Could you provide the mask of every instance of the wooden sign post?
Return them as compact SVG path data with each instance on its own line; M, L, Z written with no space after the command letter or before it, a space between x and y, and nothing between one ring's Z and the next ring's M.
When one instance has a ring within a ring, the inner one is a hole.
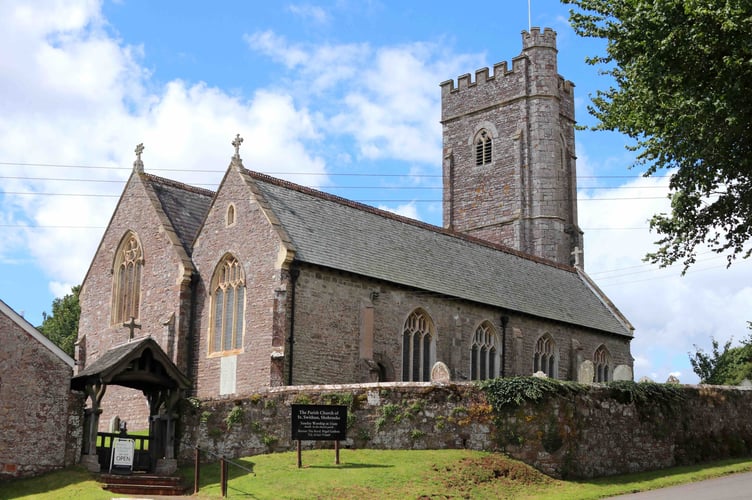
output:
M300 405L292 404L292 438L297 441L297 462L298 468L302 467L301 440L333 440L335 444L335 463L339 465L339 440L346 440L347 420L347 406L331 405Z

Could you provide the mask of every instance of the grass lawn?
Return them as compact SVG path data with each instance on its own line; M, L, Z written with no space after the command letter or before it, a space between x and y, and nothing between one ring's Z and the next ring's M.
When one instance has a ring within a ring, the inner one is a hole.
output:
M522 463L498 454L460 450L345 450L340 451L340 465L334 465L334 450L304 451L302 457L303 467L298 470L295 452L255 456L237 460L246 467L252 468L255 475L230 465L228 491L228 498L284 499L336 498L365 500L369 499L414 498L438 499L449 498L568 499L595 499L618 494L657 488L745 471L752 471L752 459L736 460L586 481L561 481L550 478ZM0 499L109 499L116 495L105 492L90 474L78 467L30 479L0 482ZM215 463L202 465L199 493L194 499L220 498L219 466ZM182 469L187 484L192 485L193 467Z

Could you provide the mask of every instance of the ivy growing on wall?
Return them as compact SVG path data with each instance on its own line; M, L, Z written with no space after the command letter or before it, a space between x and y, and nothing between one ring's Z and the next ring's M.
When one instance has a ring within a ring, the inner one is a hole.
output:
M666 405L672 405L676 403L681 403L685 397L680 385L676 384L661 384L650 382L617 381L608 383L611 397L622 403L627 404L634 403L638 406L649 403L653 404L658 403Z
M486 395L487 399L497 413L505 406L519 406L526 402L538 402L549 396L559 395L563 396L572 395L585 390L585 386L575 383L546 378L530 377L510 377L490 379L480 382L480 386Z

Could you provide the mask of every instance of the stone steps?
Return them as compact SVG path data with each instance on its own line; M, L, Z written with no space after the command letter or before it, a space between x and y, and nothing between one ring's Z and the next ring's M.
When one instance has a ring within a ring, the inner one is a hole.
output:
M187 489L183 482L182 478L177 476L162 476L146 474L118 475L119 474L101 474L99 480L103 485L103 489L115 493L133 495L148 495L175 496L184 495Z

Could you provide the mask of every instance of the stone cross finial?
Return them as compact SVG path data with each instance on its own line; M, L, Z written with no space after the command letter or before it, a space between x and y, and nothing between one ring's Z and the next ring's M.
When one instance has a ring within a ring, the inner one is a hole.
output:
M143 163L141 159L141 155L144 149L143 143L139 143L135 148L136 158L133 165L134 171L143 173L144 169Z
M231 144L235 147L235 154L233 158L234 159L238 160L240 159L239 150L240 146L242 143L244 139L238 134L237 134L235 139L233 140Z
M128 328L129 330L129 340L133 339L134 337L134 329L141 329L141 325L136 323L134 317L130 317L130 322L126 323L123 323L123 326Z

